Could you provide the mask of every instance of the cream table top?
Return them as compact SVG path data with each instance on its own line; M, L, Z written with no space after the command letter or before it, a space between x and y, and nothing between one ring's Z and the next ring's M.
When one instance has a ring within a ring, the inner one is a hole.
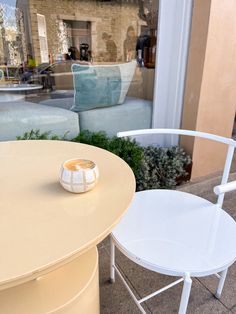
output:
M15 141L0 143L0 179L1 183L0 196L0 290L19 284L40 276L72 260L99 242L106 237L124 214L132 199L135 189L135 180L132 172L128 165L120 158L104 150L89 145L59 141ZM99 167L100 177L97 186L92 190L83 194L74 194L66 191L60 186L58 178L59 170L63 161L72 158L83 158L95 161Z

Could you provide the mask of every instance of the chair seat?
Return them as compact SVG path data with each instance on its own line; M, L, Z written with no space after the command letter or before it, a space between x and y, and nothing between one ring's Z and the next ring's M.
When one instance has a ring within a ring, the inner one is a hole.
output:
M146 268L163 274L177 276L182 276L187 272L192 276L199 277L209 275L220 271L231 265L236 259L236 222L225 211L220 209L214 204L202 198L188 193L172 190L149 190L136 193L131 205L128 211L119 224L113 231L112 236L116 245L125 255L138 264Z

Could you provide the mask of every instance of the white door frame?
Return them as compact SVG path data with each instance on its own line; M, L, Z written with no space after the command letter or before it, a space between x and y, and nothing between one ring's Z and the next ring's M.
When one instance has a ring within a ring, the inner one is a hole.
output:
M157 37L158 41L156 59L156 67L154 87L153 106L152 128L181 128L182 108L188 55L189 37L191 28L193 0L160 0L159 5L159 14L157 32ZM162 143L168 145L176 145L179 139L175 137Z
M48 46L47 37L46 22L45 15L39 14L37 13L38 28L38 32L40 48L41 63L45 63L49 62L49 57Z

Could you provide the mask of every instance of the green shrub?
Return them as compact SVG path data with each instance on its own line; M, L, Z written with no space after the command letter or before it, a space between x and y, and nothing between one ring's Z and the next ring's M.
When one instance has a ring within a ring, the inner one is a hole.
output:
M134 140L127 138L108 137L105 132L98 132L82 131L78 136L70 141L78 142L95 146L105 149L115 154L127 162L133 171L136 178L136 190L138 191L152 189L166 188L171 189L176 186L179 178L183 178L187 175L186 168L191 162L191 158L186 154L182 148L176 147L165 148L148 146L150 147L142 147ZM40 133L40 130L31 130L30 132L26 132L23 136L18 136L17 140L66 140L66 135L61 138L57 136L50 136L51 132Z
M73 139L73 141L93 145L105 149L115 154L127 162L132 169L135 175L136 175L140 168L143 158L143 148L138 145L135 140L120 138L115 137L109 138L105 132L98 132L94 133L89 131L82 131L77 137Z
M149 189L158 189L162 188L170 189L174 188L177 184L177 179L180 177L185 177L187 174L186 170L186 166L190 164L191 160L190 156L186 154L182 148L177 147L163 148L153 147L149 146L149 147L144 148L144 155L141 166L137 174L136 173L137 191Z
M17 140L62 140L66 138L67 133L62 137L60 137L56 135L51 135L50 137L51 132L50 131L41 133L39 129L35 130L31 130L30 132L26 132L22 135L24 136L17 136Z
M71 140L73 141L91 145L102 148L108 150L109 150L110 139L106 134L106 133L101 131L99 132L91 132L87 130L83 131L78 135L78 136Z

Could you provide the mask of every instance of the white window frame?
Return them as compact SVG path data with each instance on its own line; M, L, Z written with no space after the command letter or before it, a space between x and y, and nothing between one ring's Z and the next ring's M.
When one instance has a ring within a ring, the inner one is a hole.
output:
M40 51L41 63L47 63L49 62L48 49L47 37L46 22L45 16L41 14L37 14L38 30L39 39L40 47ZM41 39L44 39L45 48L43 51L42 47L42 43ZM43 24L40 25L39 20L40 22L40 19L44 21Z
M153 105L152 128L181 128L182 111L188 54L189 38L191 27L193 0L160 0L159 5L159 14L157 32L157 37L158 41L156 59L156 66L154 88ZM166 145L178 145L178 137L172 137L171 139L167 139L161 144Z

